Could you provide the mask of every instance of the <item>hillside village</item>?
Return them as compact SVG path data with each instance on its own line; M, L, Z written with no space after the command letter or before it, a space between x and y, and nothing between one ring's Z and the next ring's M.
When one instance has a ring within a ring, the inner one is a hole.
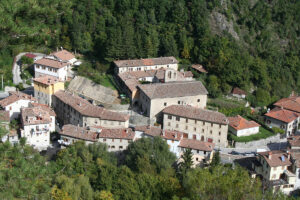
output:
M188 149L192 150L194 167L205 167L211 163L215 152L227 154L234 161L234 153L246 161L240 165L247 167L252 177L260 177L263 181L264 187L282 191L287 194L300 188L300 180L299 176L300 166L300 138L297 134L300 120L300 97L295 95L279 100L259 118L237 115L228 117L217 109L209 109L208 102L208 91L199 79L194 77L194 73L208 73L202 65L193 65L190 72L179 68L179 61L174 57L165 57L129 60L113 60L113 76L120 94L125 94L120 98L128 98L130 106L126 112L108 109L81 94L68 90L65 84L76 77L76 71L71 70L82 63L74 54L66 50L62 50L40 57L36 57L31 54L24 55L34 59L33 95L27 94L21 91L9 91L9 96L0 100L2 126L8 131L2 138L3 142L8 141L13 144L25 138L27 144L32 146L39 151L45 151L50 148L64 148L78 141L83 141L87 144L94 143L105 143L109 151L121 154L127 148L130 143L145 137L149 138L160 137L167 142L170 151L174 153L180 162L182 154ZM276 149L266 149L253 151L253 147L240 153L238 148L234 149L234 138L250 137L259 134L263 129L280 136L280 142L285 140L285 145ZM233 88L230 98L239 101L246 98L247 93L239 88ZM148 119L147 124L135 124L131 119L131 111ZM17 126L8 126L17 122Z

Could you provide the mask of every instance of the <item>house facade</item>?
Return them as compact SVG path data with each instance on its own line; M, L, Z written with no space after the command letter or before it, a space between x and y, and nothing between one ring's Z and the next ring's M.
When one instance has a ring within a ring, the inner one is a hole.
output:
M163 115L163 129L174 130L179 131L184 133L183 136L184 138L189 139L201 141L214 143L218 146L222 147L226 147L227 145L228 124L228 120L224 114L217 112L186 105L174 105L167 107L162 111Z
M20 92L10 92L8 97L4 98L5 99L0 100L0 105L2 109L9 112L10 120L11 121L18 118L20 114L21 110L21 108L25 108L29 106L30 103L36 102L36 99L33 97L24 93Z
M194 167L198 166L202 166L204 164L208 164L212 161L213 152L215 144L213 143L193 140L191 139L183 138L184 133L178 131L170 130L164 130L154 126L138 126L140 127L135 127L135 131L137 139L145 137L151 138L156 137L160 137L166 141L168 145L170 151L174 153L178 159L178 163L182 161L181 157L184 152L188 149L191 149L192 154L193 154L192 158Z
M23 108L21 111L21 121L22 125L21 132L21 137L25 137L26 139L26 143L40 150L46 149L46 148L50 146L50 132L56 131L55 130L55 113L53 112L49 112L45 109L43 107L37 106L35 107Z
M51 76L40 76L42 77L34 78L34 97L37 99L38 103L45 104L51 106L52 106L52 95L56 92L60 90L64 90L64 83L65 82L61 81L55 77Z
M252 163L252 167L256 174L262 178L264 188L271 188L275 191L281 191L286 194L290 194L294 189L296 181L296 175L293 168L293 162L291 157L291 153L287 151L270 151L266 152L262 152L258 153L257 159Z
M113 62L113 63L115 67L115 74L116 74L133 71L138 71L153 70L163 68L171 68L177 71L178 67L178 62L175 57L162 57L158 58L141 59L133 60L117 60Z
M135 133L129 128L113 128L111 129L107 128L103 128L97 127L99 128L91 127L89 130L85 127L81 127L68 124L69 125L64 125L60 133L61 138L58 143L65 145L70 145L77 141L83 141L87 144L95 143L96 142L100 142L106 144L109 152L119 152L127 149L128 145L135 140Z
M249 121L238 115L239 116L232 117L228 117L229 123L229 131L235 135L239 137L242 136L247 136L259 133L259 129L260 125L254 121Z
M300 114L292 111L280 108L277 107L277 108L272 109L272 110L265 114L265 119L266 125L270 127L270 128L275 127L279 128L285 131L286 136L288 137L295 133L298 129L298 127L300 119Z
M57 118L61 125L67 124L71 124L86 127L97 126L119 128L128 128L129 124L129 115L124 114L107 110L102 107L99 107L91 104L91 103L75 94L65 91L60 90L53 95L53 106L55 111L57 115Z
M138 86L139 92L139 98L138 105L140 109L144 114L152 119L156 119L158 121L162 121L162 115L161 111L165 108L172 105L190 105L199 108L205 108L207 99L207 91L200 81L193 81L191 82L175 82L160 84L162 83L151 84L147 84Z
M71 69L71 63L66 62L62 62L51 58L47 58L45 57L34 62L35 79L36 78L48 75L48 76L52 76L62 81L66 81L68 76L68 73Z

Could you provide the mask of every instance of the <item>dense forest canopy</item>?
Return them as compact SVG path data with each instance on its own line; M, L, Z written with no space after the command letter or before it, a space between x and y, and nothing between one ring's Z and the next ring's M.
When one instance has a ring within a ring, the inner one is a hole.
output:
M1 73L5 73L6 82L11 79L11 70L12 56L22 51L38 51L47 52L61 46L67 49L79 52L101 63L108 63L115 59L121 59L163 56L175 56L181 59L182 64L199 63L206 67L210 75L204 80L211 95L216 96L222 93L228 93L233 86L238 86L249 92L254 91L253 96L248 97L262 105L268 104L280 97L287 96L293 89L299 92L300 80L300 41L300 1L296 0L287 1L283 0L241 0L142 0L45 0L1 0L0 5L0 59ZM102 72L106 70L102 65L95 65L97 71Z
M129 149L125 152L123 161L117 159L116 154L107 152L106 144L93 144L88 146L80 142L59 151L51 162L28 146L24 146L24 142L13 147L8 143L0 143L0 199L41 199L64 200L140 200L181 200L224 199L266 200L293 199L278 193L273 194L270 190L263 194L261 188L261 182L250 178L247 171L237 166L233 170L232 166L224 166L217 163L206 169L190 169L191 163L185 158L185 165L174 167L175 156L168 149L167 143L160 138L148 139L139 140L130 144Z

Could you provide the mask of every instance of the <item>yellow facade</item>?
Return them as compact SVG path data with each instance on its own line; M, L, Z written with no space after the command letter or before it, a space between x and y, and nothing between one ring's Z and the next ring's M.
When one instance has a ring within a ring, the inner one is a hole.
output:
M49 85L38 82L35 81L34 84L34 90L40 92L50 95L52 95L56 92L60 90L64 90L64 84L63 82L59 82L52 84Z

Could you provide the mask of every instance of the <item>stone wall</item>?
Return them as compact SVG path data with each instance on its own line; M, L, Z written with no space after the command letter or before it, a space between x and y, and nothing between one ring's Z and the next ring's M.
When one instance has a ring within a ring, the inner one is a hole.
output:
M280 134L277 134L277 135L269 137L265 139L258 140L250 142L236 142L235 144L235 148L253 148L257 147L266 146L271 143L276 143L283 142L281 138L280 139Z

